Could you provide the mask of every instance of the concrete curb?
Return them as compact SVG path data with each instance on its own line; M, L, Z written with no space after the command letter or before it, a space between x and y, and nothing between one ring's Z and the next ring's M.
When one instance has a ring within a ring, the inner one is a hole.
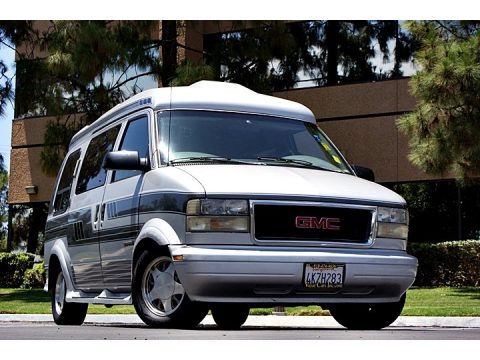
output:
M244 326L251 327L272 327L295 328L343 328L330 316L255 316L251 315L247 320ZM435 327L468 328L480 328L480 317L419 317L401 316L389 327ZM139 325L144 324L137 315L87 315L85 324L102 325ZM0 323L30 322L37 323L53 323L53 319L51 315L22 314L0 314ZM201 325L210 326L215 324L212 317L209 315L202 321Z

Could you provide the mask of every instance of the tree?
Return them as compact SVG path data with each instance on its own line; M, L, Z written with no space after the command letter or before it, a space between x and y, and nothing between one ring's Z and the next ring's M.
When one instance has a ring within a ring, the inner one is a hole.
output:
M448 172L461 179L467 179L480 174L480 95L480 21L423 21L409 23L409 30L422 46L415 57L421 68L411 79L411 91L418 101L414 110L397 121L399 129L408 136L410 149L409 160L429 174L444 174Z
M268 92L293 88L303 78L311 79L319 85L335 85L348 82L377 80L381 78L401 76L401 63L410 60L413 50L410 37L398 25L398 21L348 21L331 20L327 21L309 21L297 22L269 21L252 23L240 22L234 24L232 31L209 36L207 49L208 63L215 67L219 80L238 82L262 92ZM385 61L390 60L391 55L390 42L394 42L395 47L393 54L395 66L390 74L381 74L373 64L377 46Z
M177 67L177 49L182 46L177 39L178 26L181 22L171 21L53 21L38 34L34 41L37 51L48 49L48 54L43 58L23 56L17 63L17 79L16 112L17 116L56 116L55 120L48 123L45 136L45 146L41 155L41 164L44 172L53 175L57 172L71 138L79 129L95 120L104 113L129 97L145 89L145 81L150 82L149 87L157 86L159 81L166 87L178 74L189 75L185 68L194 69L192 64ZM162 35L160 39L154 34L160 30Z

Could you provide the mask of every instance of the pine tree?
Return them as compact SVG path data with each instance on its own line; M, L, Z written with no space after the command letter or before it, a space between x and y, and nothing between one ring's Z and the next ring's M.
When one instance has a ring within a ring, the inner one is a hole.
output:
M448 172L461 179L469 178L480 174L480 95L480 33L479 22L452 22L425 21L409 23L409 28L412 33L421 43L421 50L414 56L421 68L411 80L411 92L419 100L415 110L398 120L398 126L409 138L410 151L409 158L412 162L426 172L432 174L444 174Z

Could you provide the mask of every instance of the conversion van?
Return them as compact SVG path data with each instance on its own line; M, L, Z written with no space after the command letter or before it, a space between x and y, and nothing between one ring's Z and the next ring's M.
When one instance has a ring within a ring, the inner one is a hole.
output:
M250 308L315 304L328 310L339 323L350 329L379 329L389 325L401 314L407 290L416 277L417 260L406 253L408 229L408 214L405 201L397 194L373 182L362 179L318 126L311 110L297 103L259 94L237 84L202 81L187 87L162 88L145 91L115 107L73 137L55 185L46 225L45 262L49 274L45 289L51 293L53 318L59 325L79 325L83 323L89 304L133 304L140 318L151 327L193 327L199 324L209 310L220 329L238 329L247 319Z

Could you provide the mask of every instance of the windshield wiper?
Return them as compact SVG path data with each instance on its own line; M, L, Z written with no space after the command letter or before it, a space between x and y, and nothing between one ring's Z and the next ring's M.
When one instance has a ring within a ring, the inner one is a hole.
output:
M204 157L190 157L180 158L169 161L169 164L172 165L186 163L198 162L213 163L239 164L253 164L250 162L242 161L224 157L216 156L206 156Z
M285 164L289 164L298 165L309 168L335 172L337 171L331 169L315 165L309 161L297 159L288 159L280 157L258 157L257 160L260 161L275 162Z

